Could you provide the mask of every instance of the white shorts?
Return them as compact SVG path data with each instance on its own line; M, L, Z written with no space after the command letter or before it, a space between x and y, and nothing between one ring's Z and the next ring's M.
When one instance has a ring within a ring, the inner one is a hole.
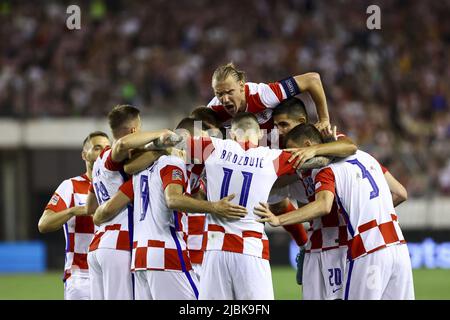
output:
M200 278L202 269L202 264L191 264L192 266L192 268L196 277L198 282L200 282Z
M83 277L72 275L67 279L65 280L64 285L64 300L90 300L90 282L89 277Z
M315 252L305 253L303 269L303 281L302 288L304 300L329 300L344 299L344 280L347 252L347 247L343 247L320 252Z
M273 300L274 296L271 272L269 261L258 257L233 252L219 251L206 251L203 259L199 300Z
M162 271L135 271L135 300L197 300L198 296L198 283L195 275L193 271L186 272Z
M348 262L345 277L345 300L411 300L415 299L414 292L411 263L408 249L406 244L400 244L391 246L374 252L362 257Z
M133 293L132 276L130 271L131 263L131 255L129 251L101 248L88 253L87 262L88 260L91 295L91 300L133 300Z

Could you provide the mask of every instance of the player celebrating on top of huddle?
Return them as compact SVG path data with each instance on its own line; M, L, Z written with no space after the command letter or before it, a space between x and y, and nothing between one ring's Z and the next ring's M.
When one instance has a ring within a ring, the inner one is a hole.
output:
M291 77L270 84L246 82L245 73L237 69L232 62L217 68L212 77L212 87L216 96L209 102L208 107L217 112L220 119L226 127L230 127L230 121L237 113L244 112L249 112L255 114L261 129L271 130L274 126L271 114L273 109L282 101L288 98L304 92L309 92L316 106L317 112L319 117L319 121L315 126L323 133L329 135L331 131L326 99L319 73L308 73Z

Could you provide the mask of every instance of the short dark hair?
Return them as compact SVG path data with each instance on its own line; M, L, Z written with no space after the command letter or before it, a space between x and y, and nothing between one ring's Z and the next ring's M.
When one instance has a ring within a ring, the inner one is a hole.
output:
M323 139L321 134L315 126L311 124L300 124L293 128L286 136L286 145L290 140L301 146L307 138L311 141L319 144L323 143Z
M128 121L135 120L139 116L140 112L137 108L130 105L117 105L110 111L108 115L108 119L109 125L113 133L121 129Z
M211 126L207 129L209 129L212 127L216 128L220 128L222 127L222 123L219 119L217 113L210 108L202 106L196 108L191 112L190 117L195 119L196 120L201 120L201 121L206 123L206 125Z
M240 112L242 113L238 113L232 118L231 122L231 126L235 126L239 128L240 129L246 130L250 128L250 126L253 126L252 122L254 122L255 127L259 128L259 124L257 118L254 113L246 112Z
M273 116L284 114L291 118L293 118L297 119L301 117L303 117L307 120L305 121L308 122L308 116L304 102L300 99L295 97L291 97L285 100L284 100L274 108L272 115Z
M176 129L184 129L188 131L189 131L190 135L193 136L194 136L194 132L195 122L201 122L201 130L207 131L209 129L204 122L204 121L199 120L188 117L186 117L181 120L176 127Z
M95 137L100 136L107 138L109 141L109 137L105 132L99 131L95 131L93 132L92 132L84 139L82 147L83 145L83 149L84 147L88 141Z

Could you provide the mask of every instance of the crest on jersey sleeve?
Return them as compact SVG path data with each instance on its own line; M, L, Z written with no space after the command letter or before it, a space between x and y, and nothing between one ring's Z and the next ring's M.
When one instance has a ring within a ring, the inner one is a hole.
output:
M179 169L174 169L172 172L172 181L182 181L183 179L183 174L181 170Z
M49 202L50 205L57 205L58 202L60 198L60 196L56 194L54 194Z
M315 190L317 190L322 186L320 181L318 181L315 185Z

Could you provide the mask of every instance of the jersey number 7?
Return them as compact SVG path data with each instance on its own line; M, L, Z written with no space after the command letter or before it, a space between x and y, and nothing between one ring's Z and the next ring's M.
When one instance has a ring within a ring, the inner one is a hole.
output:
M247 204L249 192L253 175L252 173L243 171L242 172L244 179L240 197L239 204L240 205L245 207ZM227 168L223 168L224 174L224 176L221 188L221 193L220 197L221 199L227 196L228 196L229 187L233 170Z

